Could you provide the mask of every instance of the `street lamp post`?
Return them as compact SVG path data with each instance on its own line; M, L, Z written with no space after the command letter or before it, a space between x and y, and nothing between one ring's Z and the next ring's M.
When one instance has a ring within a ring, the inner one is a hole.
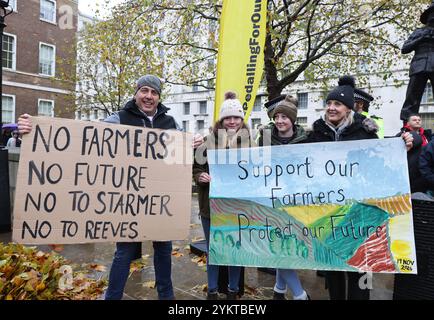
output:
M13 9L9 7L9 0L0 0L0 52L3 57L3 34L4 29L6 26L5 21L5 17L8 15L12 13ZM2 134L2 126L3 122L2 113L3 112L2 107L2 80L3 62L3 58L2 59L2 66L0 70L0 98L1 96L0 105L0 133ZM4 146L3 145L3 135L0 142L0 147Z
M0 141L0 232L8 232L11 227L11 213L10 202L9 177L8 154L8 150L3 149L3 140L2 125L3 121L2 114L2 91L3 61L2 57L2 65L0 69L0 136L1 134ZM2 46L3 42L3 31L6 26L5 21L5 17L11 13L13 8L9 8L9 0L0 0L0 52L3 57L3 50Z

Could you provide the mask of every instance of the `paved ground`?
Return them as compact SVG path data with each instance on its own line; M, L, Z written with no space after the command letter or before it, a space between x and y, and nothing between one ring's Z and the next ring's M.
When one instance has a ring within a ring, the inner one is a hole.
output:
M179 248L179 252L182 256L173 256L173 282L175 289L175 295L178 300L205 299L206 294L202 289L206 283L206 268L192 261L197 256L189 252L188 248L191 242L203 238L203 233L198 216L198 207L197 198L193 196L191 223L191 230L189 239L182 241L175 241L174 246ZM96 263L107 267L107 271L98 275L107 277L115 247L113 243L101 243L99 244L65 245L61 254L74 263ZM148 264L142 271L133 273L126 284L124 299L142 300L157 299L156 289L149 288L149 283L154 280L154 273L152 265L152 243L147 241L143 247L143 255L150 255ZM260 271L256 268L245 268L245 286L246 294L241 299L245 300L254 299L271 299L274 285L274 276L270 274ZM316 271L301 270L297 272L303 285L313 300L328 300L328 295L324 285L324 278L316 276ZM394 276L389 274L374 274L372 283L373 287L370 299L379 300L392 300ZM0 242L8 242L11 238L11 233L2 233L0 237ZM47 246L40 246L40 250L47 251L51 249ZM291 299L290 293L286 298Z

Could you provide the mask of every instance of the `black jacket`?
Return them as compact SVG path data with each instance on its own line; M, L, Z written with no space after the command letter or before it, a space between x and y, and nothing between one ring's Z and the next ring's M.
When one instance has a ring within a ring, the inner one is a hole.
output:
M411 62L410 67L409 75L411 76L415 74L422 73L430 73L434 72L434 29L430 27L426 26L426 27L416 29L410 36L403 46L401 52L405 54L409 53L414 50L415 52L414 56Z
M123 109L119 111L120 124L124 124L143 127L165 129L176 129L177 127L175 120L172 116L167 115L169 108L165 107L163 104L159 103L157 107L157 112L153 118L152 123L149 119L143 112L141 112L133 99L127 102Z
M416 131L409 129L411 128L406 127L402 127L399 132L394 136L399 137L405 132L411 132L413 131L419 135L420 135L421 130ZM431 141L432 137L432 130L430 129L423 129L423 134L428 142Z
M337 141L345 141L367 139L374 139L378 138L376 131L377 127L372 127L371 124L373 121L355 113L353 123L344 130ZM313 123L313 131L310 133L306 142L327 142L336 141L334 132L325 122L322 118Z
M413 147L407 153L408 170L409 174L410 186L412 193L417 192L424 192L426 189L426 183L419 169L419 159L422 149L423 151L422 144L422 139L420 135L413 131L410 131L410 133L413 137Z
M434 139L433 139L422 150L419 160L419 168L421 175L426 183L426 188L434 191Z
M138 106L136 104L134 98L126 103L123 109L121 109L118 113L120 124L136 126L143 127L163 129L176 129L177 127L176 123L173 117L166 114L169 109L162 104L160 102L157 107L157 112L154 116L152 122L149 119L144 113L140 111ZM139 259L142 254L142 249L141 242L137 242L133 256L133 259Z

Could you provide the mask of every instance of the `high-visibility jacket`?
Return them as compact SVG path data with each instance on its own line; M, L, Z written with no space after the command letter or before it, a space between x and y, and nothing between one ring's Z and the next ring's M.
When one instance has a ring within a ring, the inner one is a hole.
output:
M379 129L377 133L377 135L380 139L384 138L384 119L380 117L373 115L369 115L368 112L361 112L362 115L375 121L376 124L378 125Z

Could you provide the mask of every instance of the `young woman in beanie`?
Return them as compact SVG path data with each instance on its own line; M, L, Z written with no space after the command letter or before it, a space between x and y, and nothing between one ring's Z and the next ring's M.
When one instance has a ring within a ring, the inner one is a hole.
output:
M259 135L258 144L259 146L274 145L291 144L303 142L308 138L304 130L301 126L295 124L297 117L297 108L298 102L295 97L288 95L284 99L279 101L276 106L270 113L270 117L274 122L265 127L260 130Z
M326 109L324 117L314 122L313 129L309 137L309 142L342 141L365 139L373 139L378 138L376 131L379 129L375 122L354 112L354 78L348 76L340 77L337 87L329 93L326 99Z
M204 138L204 143L197 148L195 152L195 161L193 167L193 176L199 188L198 192L200 213L203 228L207 245L209 249L210 229L210 223L209 184L211 180L207 159L207 150L212 149L226 149L256 146L250 135L250 131L244 123L244 113L241 103L233 92L226 92L225 99L220 109L219 119L215 124L211 133ZM214 300L218 299L218 285L219 265L210 265L207 259L207 267L208 289L207 299ZM229 280L227 300L235 300L238 296L241 267L237 266L228 266L228 276Z
M373 120L364 116L354 112L354 92L355 82L353 77L345 76L339 79L338 86L329 93L326 100L326 109L324 117L314 122L313 129L306 142L348 141L350 140L373 139L378 138L377 133L378 127ZM326 281L331 300L369 300L370 294L370 290L360 288L359 281L363 274L357 272L325 271ZM407 133L400 136L404 139L408 151L412 148L413 138Z
M297 118L297 110L298 102L295 97L288 95L285 98L280 100L272 110L270 116L275 122L261 130L258 142L259 146L270 145L278 145L302 143L306 141L307 136L303 128L295 123ZM273 300L285 300L285 294L287 290L287 286L291 290L294 300L306 300L311 299L303 288L295 270L289 269L276 269L276 282L274 287L273 296Z
M318 120L313 123L313 130L309 136L308 142L344 141L366 139L374 139L378 138L376 132L378 128L373 120L364 117L354 112L354 91L355 83L353 77L344 76L339 79L338 86L329 93L326 99L326 109L324 117ZM331 300L369 300L370 293L369 289L361 289L359 286L359 280L363 274L357 272L325 271L326 282ZM348 292L345 290L348 285Z

